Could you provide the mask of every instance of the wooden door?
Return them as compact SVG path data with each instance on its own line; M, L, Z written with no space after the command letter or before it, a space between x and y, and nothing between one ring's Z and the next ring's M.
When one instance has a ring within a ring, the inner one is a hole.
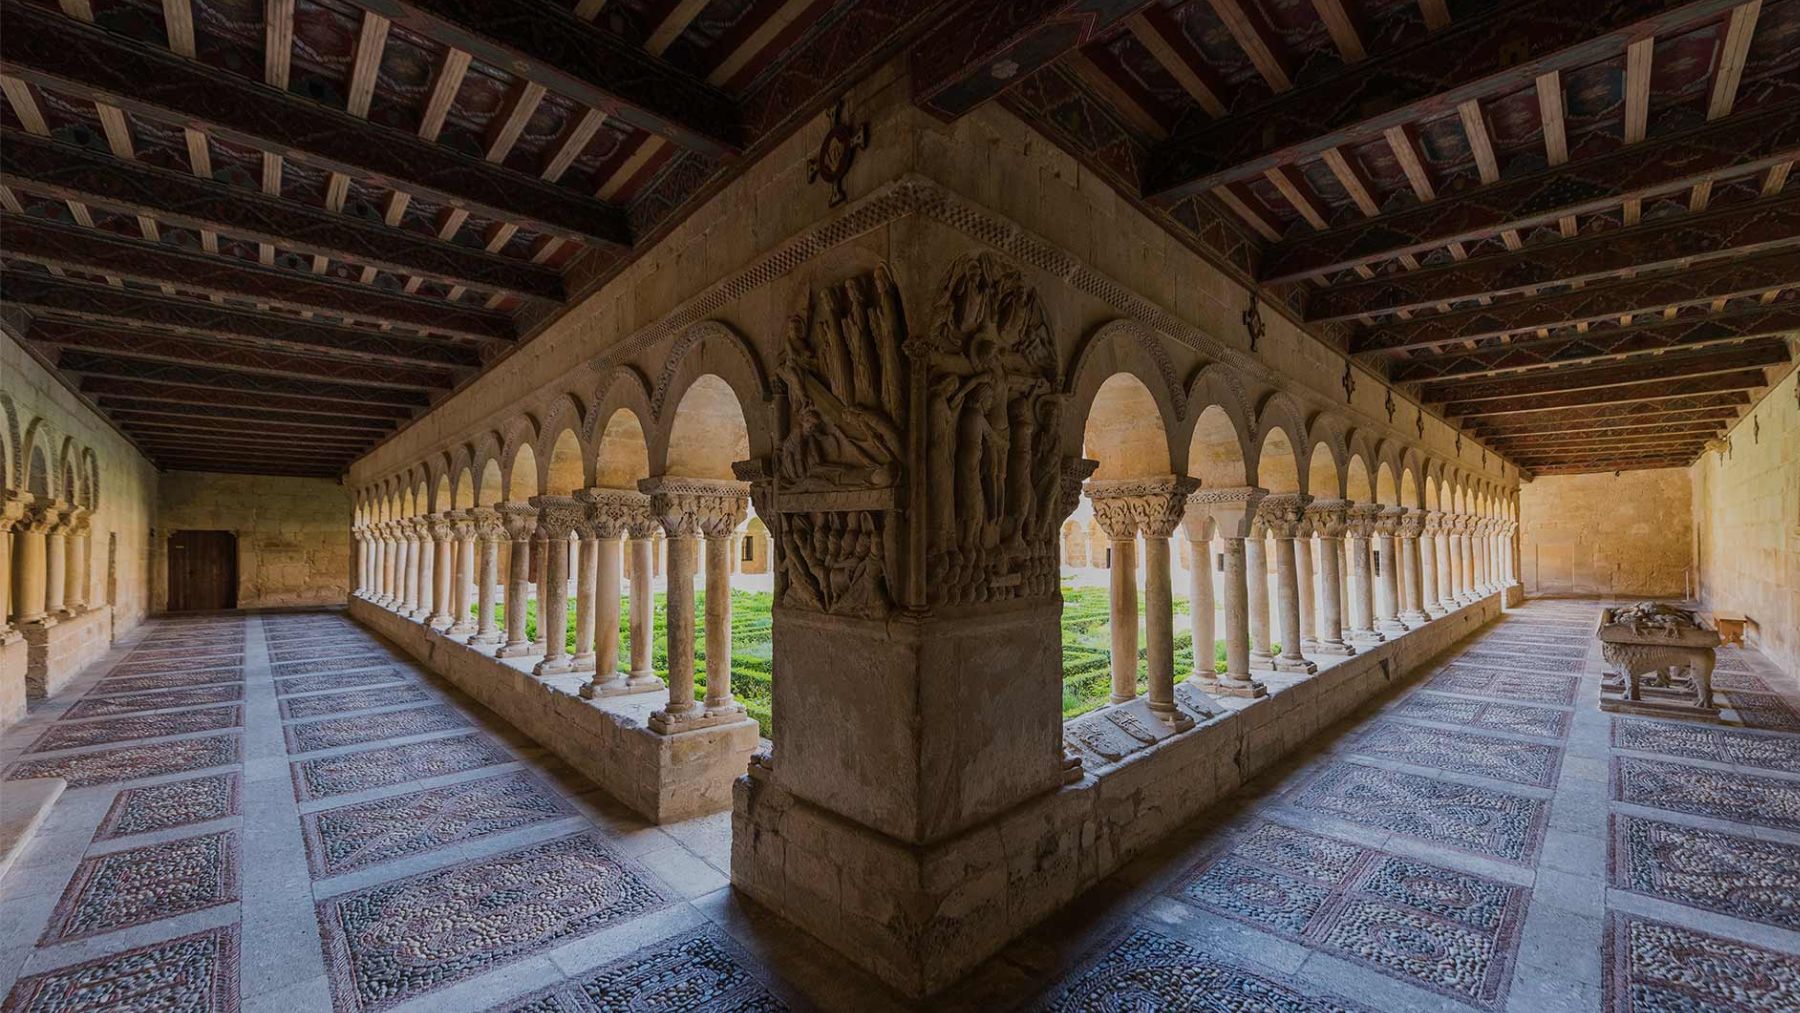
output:
M237 541L234 532L224 531L189 530L172 532L169 543L169 581L168 610L175 611L230 609L237 606Z

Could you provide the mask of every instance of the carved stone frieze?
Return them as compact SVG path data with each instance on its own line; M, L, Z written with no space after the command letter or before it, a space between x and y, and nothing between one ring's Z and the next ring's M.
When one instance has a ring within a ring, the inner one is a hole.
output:
M1373 534L1379 517L1384 508L1378 504L1365 504L1357 503L1350 506L1346 512L1347 524L1347 533L1353 536L1366 538Z
M1021 272L992 255L961 255L948 267L934 307L929 333L905 346L923 382L925 516L922 521L926 551L926 582L931 605L966 604L1055 594L1059 577L1056 543L1064 470L1060 436L1062 404L1058 358L1050 327L1038 297Z
M1389 536L1398 535L1403 520L1409 512L1407 508L1399 506L1384 506L1373 520L1374 533Z
M1312 497L1298 493L1284 493L1266 496L1257 504L1257 514L1252 533L1270 533L1279 538L1296 538L1305 519L1307 507Z
M529 541L537 529L538 519L536 507L530 505L517 503L506 503L500 505L497 509L507 537L515 543Z
M1351 504L1344 499L1315 499L1306 506L1306 515L1315 533L1327 538L1341 538L1345 533L1348 521L1347 512Z
M537 496L530 499L530 504L537 510L537 522L536 537L554 540L567 540L585 521L585 510L572 496Z
M621 537L635 521L647 527L650 520L650 498L638 490L603 488L577 490L573 497L584 507L586 524L595 537L607 539Z
M748 483L732 480L704 479L673 476L660 476L640 481L640 491L647 496L650 516L660 524L668 537L726 537L743 519L750 491Z

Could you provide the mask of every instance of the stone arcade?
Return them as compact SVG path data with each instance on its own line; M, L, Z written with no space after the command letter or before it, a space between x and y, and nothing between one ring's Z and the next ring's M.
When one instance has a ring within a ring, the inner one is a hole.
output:
M1800 0L1539 3L1211 0L1034 5L893 0L544 0L495 6L436 0L0 0L0 895L0 993L11 1010L780 1009L1777 1009L1800 1006L1800 552L1799 203L1785 187L1800 146ZM1639 598L1746 617L1744 647L1654 637L1609 621ZM1604 676L1625 669L1632 706L1602 710Z

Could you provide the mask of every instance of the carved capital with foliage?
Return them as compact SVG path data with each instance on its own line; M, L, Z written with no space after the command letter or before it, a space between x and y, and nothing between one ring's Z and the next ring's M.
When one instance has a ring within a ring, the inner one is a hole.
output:
M1172 476L1156 476L1147 478L1088 480L1085 490L1093 504L1096 520L1109 536L1116 540L1130 540L1140 533L1148 537L1168 538L1183 517L1187 498L1199 485L1196 479Z
M537 530L538 522L538 511L534 506L518 503L505 503L497 508L507 537L514 543L529 542Z
M605 488L592 488L577 491L574 498L584 506L588 527L596 537L607 539L621 537L634 522L647 531L650 526L650 498L637 490Z
M1314 531L1322 537L1335 539L1344 537L1348 526L1348 510L1351 505L1347 500L1333 498L1331 499L1316 499L1306 506L1306 516Z
M1378 520L1384 507L1377 504L1353 504L1347 511L1347 534L1354 537L1367 538L1375 533Z
M1297 537L1305 521L1305 511L1312 498L1302 493L1284 493L1265 497L1258 504L1256 520L1253 525L1253 533L1267 532L1278 538L1289 539Z
M662 526L667 537L727 537L744 517L750 491L748 483L738 481L661 476L640 482L640 490L648 496L650 513Z

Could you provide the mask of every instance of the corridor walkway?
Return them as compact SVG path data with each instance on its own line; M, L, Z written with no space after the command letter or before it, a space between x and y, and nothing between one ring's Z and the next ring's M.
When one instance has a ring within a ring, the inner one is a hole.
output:
M142 1010L736 1010L897 1008L885 991L817 946L745 908L727 887L729 820L724 815L658 829L645 824L337 613L160 619L55 703L41 707L0 741L5 779L63 776L70 787L0 889L0 985L5 1011ZM1537 603L1515 611L1397 692L1109 880L930 1005L932 1009L1793 1010L1800 999L1800 695L1755 653L1723 650L1717 678L1729 723L1707 726L1603 715L1594 705L1601 666L1591 638L1594 603Z

